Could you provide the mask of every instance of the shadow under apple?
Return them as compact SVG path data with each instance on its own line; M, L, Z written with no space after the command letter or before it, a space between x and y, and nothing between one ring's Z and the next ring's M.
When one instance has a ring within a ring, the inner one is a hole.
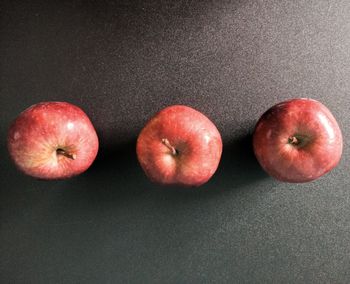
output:
M128 140L120 144L112 145L104 145L101 147L97 158L93 164L84 174L65 181L38 181L29 177L24 176L16 181L17 187L21 188L28 188L28 186L38 189L51 190L51 194L62 194L61 198L67 201L72 197L72 202L79 199L79 203L86 201L87 203L92 202L118 202L126 203L130 200L134 200L146 195L151 195L155 198L171 198L181 201L195 199L199 197L204 198L209 198L212 196L219 195L223 192L228 192L232 193L246 190L247 185L258 182L268 176L261 168L256 159L253 152L251 140L251 134L246 134L235 138L229 142L225 143L222 158L219 166L213 177L205 184L197 188L185 188L177 186L163 186L155 184L148 180L138 162L136 154L136 137ZM10 172L14 173L15 169ZM27 194L31 193L32 189Z
M225 143L222 158L217 171L209 182L197 188L185 188L177 186L163 186L152 183L143 172L138 162L135 149L136 145L136 139L131 139L121 144L101 147L98 157L93 165L82 178L87 184L85 189L87 194L99 199L114 200L118 199L119 201L133 199L140 195L157 195L161 198L171 197L177 199L184 200L200 197L208 198L226 191L233 192L238 192L246 189L246 185L258 182L263 179L268 178L268 175L263 171L255 157L252 147L252 138L251 134L245 134L231 140L231 142Z
M224 145L224 148L221 162L215 177L219 186L226 189L238 188L252 183L255 183L262 179L269 178L269 176L264 172L256 158L253 150L252 141L252 134L248 133L232 139L232 140Z

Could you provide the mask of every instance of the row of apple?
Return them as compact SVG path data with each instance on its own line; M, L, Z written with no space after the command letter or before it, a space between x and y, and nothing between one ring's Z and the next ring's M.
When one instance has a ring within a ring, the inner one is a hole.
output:
M272 107L263 114L256 125L253 136L253 148L258 161L265 171L278 180L288 182L307 182L318 178L333 169L338 163L341 157L343 144L341 131L333 115L324 105L315 100L302 98L282 102ZM8 132L8 149L11 157L17 167L26 174L41 179L62 179L77 175L88 169L97 155L99 142L96 132L88 116L78 107L66 102L43 102L32 106L22 112L13 122ZM162 184L174 184L188 186L198 186L204 184L213 176L220 162L223 146L221 136L217 128L206 116L190 107L181 105L174 105L165 108L152 117L138 136L136 149L138 160L145 173L152 181Z

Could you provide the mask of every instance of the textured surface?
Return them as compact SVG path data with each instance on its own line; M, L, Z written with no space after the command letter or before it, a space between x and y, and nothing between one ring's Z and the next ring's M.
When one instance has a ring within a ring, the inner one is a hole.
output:
M350 2L345 0L333 1L314 0L294 1L186 1L0 1L0 92L2 107L0 114L0 282L5 283L230 283L348 283L350 278L350 194L349 169L350 71ZM344 135L344 154L338 168L318 181L302 185L283 184L270 179L260 168L251 152L250 137L253 126L263 111L277 102L294 97L310 97L321 101L332 111L339 123ZM55 182L42 182L21 175L10 162L5 146L7 128L18 113L30 105L43 100L63 100L79 105L89 115L99 134L101 147L98 159L88 172L71 180ZM203 112L218 126L224 141L223 159L217 173L207 185L195 190L157 187L148 182L137 163L135 155L135 138L148 118L157 110L174 103L186 104Z

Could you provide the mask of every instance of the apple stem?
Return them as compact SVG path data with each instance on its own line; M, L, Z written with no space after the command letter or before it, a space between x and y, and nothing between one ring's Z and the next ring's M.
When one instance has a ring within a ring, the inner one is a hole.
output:
M164 138L162 139L162 143L170 149L172 153L172 155L177 155L178 153L178 151L174 148L176 147L173 147L170 143L168 139Z
M77 159L76 158L76 154L72 154L67 152L64 150L59 148L59 149L56 150L57 155L62 155L73 160Z
M298 145L300 141L294 136L290 136L288 139L288 143L294 145Z

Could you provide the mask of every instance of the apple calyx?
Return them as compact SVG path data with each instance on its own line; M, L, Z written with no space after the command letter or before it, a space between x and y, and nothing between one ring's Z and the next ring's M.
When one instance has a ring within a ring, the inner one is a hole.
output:
M76 158L76 154L72 154L61 148L57 148L59 149L56 149L56 153L57 155L61 155L73 160L77 159Z
M179 154L178 150L170 144L169 140L165 138L163 138L162 141L163 144L171 150L172 155L175 156Z

